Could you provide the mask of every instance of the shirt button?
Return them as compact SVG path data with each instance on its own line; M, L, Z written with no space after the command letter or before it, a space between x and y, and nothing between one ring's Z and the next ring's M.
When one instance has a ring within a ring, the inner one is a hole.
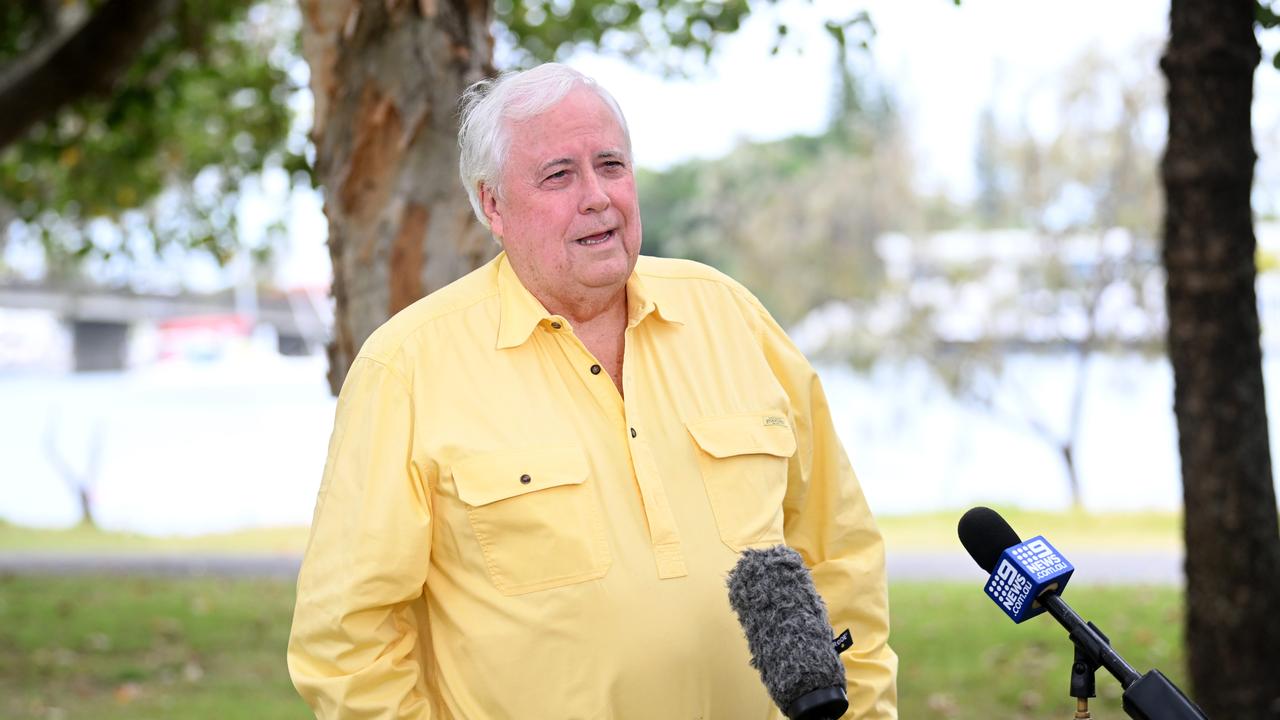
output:
M562 325L560 322L552 322L550 326L554 329L561 329Z
M523 484L529 484L531 481L531 476L527 474L522 474L519 480Z
M593 364L590 368L590 372L594 375L598 375L601 371L601 367L597 364Z
M634 427L630 429L630 434L632 438L636 438L637 437L637 433Z

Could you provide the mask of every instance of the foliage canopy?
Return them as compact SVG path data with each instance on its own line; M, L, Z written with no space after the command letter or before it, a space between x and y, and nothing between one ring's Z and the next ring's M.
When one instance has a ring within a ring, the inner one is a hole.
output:
M304 132L306 117L305 70L297 52L297 19L294 4L285 0L202 0L156 3L168 12L117 81L72 101L33 126L19 141L0 149L0 229L14 221L41 240L49 270L71 269L87 257L161 255L172 247L206 250L223 263L243 244L237 218L244 187L267 169L285 172L294 185L313 183ZM667 73L684 73L711 55L720 36L737 31L753 9L746 0L495 0L495 33L510 52L504 62L520 65L561 58L581 48L599 48ZM114 0L23 0L0 8L0 87L78 29ZM847 27L866 20L856 15L843 23L828 23L827 31L842 44ZM777 24L775 52L786 42L787 26Z
M287 73L290 58L270 24L272 7L230 0L179 3L173 13L148 40L123 77L110 92L81 98L31 129L23 139L0 152L0 220L20 219L41 236L51 268L96 252L106 255L134 253L141 235L158 255L168 244L205 249L222 261L233 253L239 185L269 164L296 171L307 168L299 146L292 153L284 147L292 116L288 103L297 86ZM76 23L76 19L47 18L32 2L9 5L0 37L0 61L15 62ZM89 223L100 218L122 227L133 212L130 243L119 233L92 232ZM76 6L80 13L93 13L102 1ZM166 190L173 195L164 204L152 202Z

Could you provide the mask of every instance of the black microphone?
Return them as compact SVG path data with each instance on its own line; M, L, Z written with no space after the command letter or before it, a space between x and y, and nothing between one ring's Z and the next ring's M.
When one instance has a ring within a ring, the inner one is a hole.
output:
M961 542L974 561L989 574L994 572L997 561L1004 550L1021 542L1020 538L1003 517L993 510L985 507L973 507L962 516L958 524L958 534Z
M729 600L745 633L751 655L751 664L759 671L764 684L774 702L790 720L837 720L848 708L845 672L832 640L832 632L826 608L800 555L792 549L779 545L770 548L745 550L728 577Z
M1079 653L1083 653L1094 668L1101 666L1113 675L1124 688L1122 698L1123 708L1129 716L1138 720L1207 720L1207 716L1159 671L1154 669L1142 676L1112 648L1107 638L1093 623L1084 621L1061 597L1056 586L1050 586L1035 598L1068 632ZM996 580L997 567L1017 566L1016 571L1022 572L1019 559L1001 563L1001 558L1010 559L1006 551L1022 545L1019 536L999 514L987 507L975 507L965 513L958 523L958 533L960 540L974 561ZM1092 673L1090 669L1088 685L1092 685ZM1073 689L1077 687L1073 673Z

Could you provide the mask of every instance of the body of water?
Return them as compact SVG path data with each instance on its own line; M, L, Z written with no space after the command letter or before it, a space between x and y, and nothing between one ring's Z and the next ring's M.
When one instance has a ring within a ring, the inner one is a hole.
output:
M19 524L56 527L77 522L78 506L64 475L89 475L98 522L106 528L156 534L194 534L257 526L304 525L310 520L336 404L326 391L324 359L249 355L213 364L163 364L123 373L0 376L0 518ZM1066 507L1071 499L1059 451L1031 430L1030 419L1063 432L1075 370L1070 357L1011 357L997 397L998 414L955 400L921 367L882 368L868 376L837 365L820 367L837 427L874 510L885 515L962 507L985 502L1049 509ZM1086 506L1093 510L1177 509L1181 498L1170 367L1163 358L1104 356L1091 361L1076 457ZM1280 382L1276 362L1268 361L1269 388ZM1275 392L1268 392L1269 415L1276 418ZM1272 452L1278 450L1273 419Z

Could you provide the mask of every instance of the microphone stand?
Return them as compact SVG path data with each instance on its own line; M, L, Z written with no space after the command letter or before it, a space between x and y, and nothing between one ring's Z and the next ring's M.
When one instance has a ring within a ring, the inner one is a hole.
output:
M1124 690L1122 698L1124 712L1136 720L1208 720L1207 716L1156 668L1142 676L1112 648L1108 639L1090 622L1085 621L1055 592L1050 591L1041 595L1037 600L1066 629L1076 648L1072 679L1072 693L1077 699L1077 717L1088 717L1087 698L1093 696L1094 670L1102 666L1119 681Z
M1073 720L1092 720L1088 705L1088 699L1096 696L1096 671L1100 665L1088 653L1078 642L1073 639L1074 653L1070 686L1070 694L1077 701L1075 714ZM1088 627L1093 629L1103 640L1109 643L1109 639L1091 622L1087 622Z

